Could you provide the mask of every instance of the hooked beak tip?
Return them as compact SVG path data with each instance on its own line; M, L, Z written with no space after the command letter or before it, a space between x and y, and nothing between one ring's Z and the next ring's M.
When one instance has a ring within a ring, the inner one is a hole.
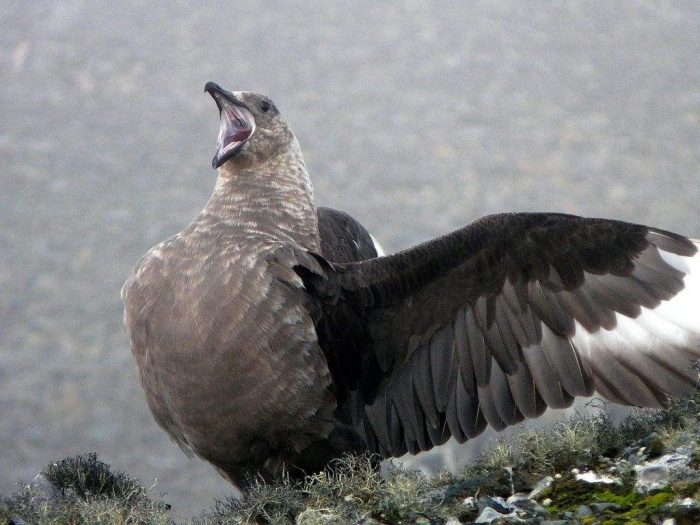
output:
M212 81L208 81L205 85L204 88L204 92L206 92L210 93L213 91L221 91L221 87L216 83Z

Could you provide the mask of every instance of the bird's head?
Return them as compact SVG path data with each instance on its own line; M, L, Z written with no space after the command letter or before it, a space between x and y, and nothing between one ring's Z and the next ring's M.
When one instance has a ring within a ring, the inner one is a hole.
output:
M219 109L220 115L220 126L217 149L211 165L216 169L225 164L245 166L246 164L264 162L289 147L296 140L287 122L270 99L257 93L245 91L233 92L226 91L214 82L207 82L204 89L213 97Z

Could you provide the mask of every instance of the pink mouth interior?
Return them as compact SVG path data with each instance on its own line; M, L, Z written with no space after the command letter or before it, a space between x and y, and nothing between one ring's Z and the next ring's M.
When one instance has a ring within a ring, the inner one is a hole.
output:
M254 132L255 128L255 123L252 114L245 108L224 101L221 106L219 142L220 149L223 154L238 146L250 138Z

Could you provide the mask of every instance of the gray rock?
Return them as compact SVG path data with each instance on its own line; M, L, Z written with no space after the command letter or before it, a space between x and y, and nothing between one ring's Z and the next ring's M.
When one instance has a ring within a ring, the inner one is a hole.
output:
M41 495L49 499L64 497L64 492L45 476L45 475L42 471L34 478L30 484L30 489L33 494L37 495Z
M620 453L619 457L628 461L634 465L639 464L651 458L658 457L663 451L664 446L663 442L658 434L654 432L626 448Z
M485 523L489 524L497 520L501 520L506 519L507 521L516 523L519 522L524 521L516 516L514 512L505 514L499 512L490 507L485 507L481 512L474 522L475 523Z
M593 484L595 483L610 484L619 484L620 482L619 478L611 477L613 476L603 475L599 474L593 471L587 471L582 473L576 472L575 475L575 479L578 481L582 481Z
M670 482L671 474L671 468L667 465L649 465L645 466L639 466L634 469L637 471L637 480L635 484L635 489L639 492L647 492L665 487Z
M553 476L547 476L538 482L535 486L531 491L528 496L531 499L536 499L546 491L550 487L554 480Z
M502 514L506 514L510 513L514 511L515 507L509 504L505 499L501 497L496 496L494 497L489 497L479 498L478 502L478 506L481 511L487 508L492 508L498 512Z
M656 460L640 465L634 467L637 474L637 479L635 485L635 489L639 492L647 492L660 489L668 485L672 479L683 479L690 475L694 475L694 472L687 472L690 459L689 455L681 454L676 452L662 456Z
M688 497L681 499L674 503L678 506L678 507L690 509L699 507L698 503L695 499Z
M597 512L603 512L607 510L617 510L621 508L620 505L614 503L608 502L598 502L594 503L591 503L590 506L591 509Z
M458 481L447 486L433 491L428 495L432 500L438 502L448 502L457 498L462 498L464 494L471 494L479 492L492 493L502 493L510 490L510 483L504 484L500 479L500 475L489 474L489 475L476 476L471 478Z
M514 495L508 498L506 501L509 506L521 510L525 511L531 514L542 516L549 514L549 511L539 504L536 501L525 496Z
M537 502L525 496L518 495L514 495L509 497L505 502L510 508L515 507L523 509L527 509L531 508L537 504Z
M468 510L473 510L477 509L478 505L476 498L472 496L468 496L470 497L465 498L463 502L464 507Z
M577 510L574 517L581 518L588 516L593 515L593 512L591 508L585 505L581 505Z

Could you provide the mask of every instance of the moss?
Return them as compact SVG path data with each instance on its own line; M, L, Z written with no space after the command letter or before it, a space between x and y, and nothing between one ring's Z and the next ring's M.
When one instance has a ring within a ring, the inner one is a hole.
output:
M622 517L627 520L639 520L648 521L652 519L660 517L660 512L666 504L675 499L675 495L670 492L661 492L656 494L638 499L631 509L621 514Z
M649 496L643 499L642 502L647 508L657 508L670 501L674 499L675 495L670 492L659 492L659 493Z
M624 494L616 494L608 490L606 490L599 494L594 494L593 498L599 501L613 503L622 507L630 507L642 497L635 492L631 491Z
M589 502L591 498L591 494L590 487L582 483L577 481L571 476L567 476L559 480L556 480L549 489L547 494L542 496L552 500L552 504L550 505L550 509L559 510L574 510L580 505Z

